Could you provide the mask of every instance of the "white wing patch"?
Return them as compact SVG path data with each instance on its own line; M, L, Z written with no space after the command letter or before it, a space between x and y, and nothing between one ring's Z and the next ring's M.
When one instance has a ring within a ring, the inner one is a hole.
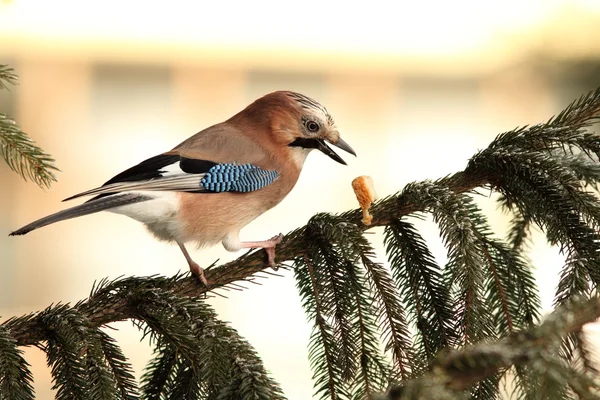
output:
M160 169L163 173L162 174L163 177L170 177L179 175L184 174L188 174L182 170L180 166L180 162L178 160L177 162L167 165L167 166Z

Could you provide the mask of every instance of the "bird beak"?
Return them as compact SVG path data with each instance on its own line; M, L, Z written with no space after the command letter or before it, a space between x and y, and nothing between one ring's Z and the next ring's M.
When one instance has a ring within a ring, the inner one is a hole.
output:
M319 145L317 148L322 152L334 160L344 165L347 165L345 161L328 146L323 139L318 140ZM349 144L347 144L342 138L338 137L336 143L330 142L330 143L335 146L355 156L356 154Z
M355 151L351 148L351 146L340 137L339 136L337 142L333 143L332 144L337 147L355 156L357 156L356 155Z
M317 149L339 163L347 165L345 161L338 155L326 144L326 140L333 145L355 156L357 155L350 146L336 134L337 137L332 139L316 138L297 138L287 146L300 147L307 149Z

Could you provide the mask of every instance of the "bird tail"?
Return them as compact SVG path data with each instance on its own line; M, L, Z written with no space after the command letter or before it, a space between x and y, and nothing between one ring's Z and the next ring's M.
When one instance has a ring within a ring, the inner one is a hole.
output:
M9 236L23 235L28 233L33 230L61 221L90 214L121 206L140 202L150 200L151 197L133 193L124 193L92 199L89 201L80 205L57 212L33 222L9 234Z

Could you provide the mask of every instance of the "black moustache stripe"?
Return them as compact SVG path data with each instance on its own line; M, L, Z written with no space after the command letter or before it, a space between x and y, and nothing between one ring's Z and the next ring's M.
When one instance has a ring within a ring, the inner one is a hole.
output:
M297 138L291 143L287 146L296 147L298 147L315 149L319 149L322 145L319 141L318 139L308 138Z

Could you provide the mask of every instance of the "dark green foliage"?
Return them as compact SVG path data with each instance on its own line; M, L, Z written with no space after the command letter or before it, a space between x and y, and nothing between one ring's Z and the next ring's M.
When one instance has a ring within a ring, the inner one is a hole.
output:
M10 85L15 85L17 81L17 75L15 74L13 69L6 65L0 65L0 90L9 90Z
M507 241L514 251L521 251L526 242L531 236L531 220L522 216L518 209L511 208L507 205L505 211L514 213L510 222L510 226ZM500 199L500 204L504 204L506 199Z
M413 348L405 314L395 283L387 270L380 264L373 261L369 252L361 257L369 279L369 286L374 297L377 319L385 347L385 351L392 354L397 377L404 379L414 374L420 366L419 362L413 353Z
M172 278L129 278L112 282L102 281L93 290L88 300L71 307L64 305L53 306L39 313L11 319L5 322L0 332L8 332L29 323L48 343L44 348L51 368L58 399L138 399L138 390L131 368L123 354L112 338L93 325L88 315L103 319L110 308L131 316L156 345L155 358L150 362L142 379L141 397L151 399L285 399L279 387L268 375L256 353L233 329L217 319L213 310L197 297L178 295L164 288L182 278L178 276ZM22 391L30 387L30 378L23 360L18 370L6 369L11 374L22 374ZM0 340L0 353L9 352L16 344ZM14 385L12 381L2 380L1 384ZM14 359L6 356L7 363Z
M579 157L586 152L600 149L600 138L578 131L577 135L567 130L568 137L561 141L561 136L556 137L556 142L546 139L547 146L538 151L511 149L509 144L499 149L493 145L478 154L471 160L467 169L485 170L494 177L493 184L504 196L503 200L507 206L517 208L520 214L519 218L535 222L545 232L551 244L560 246L566 257L566 264L562 272L556 298L557 305L574 295L590 293L590 289L600 283L600 238L597 230L600 219L600 206L595 195L585 189L586 183L578 179L578 175L553 156L553 151L559 146L566 146L565 152L577 149L584 152L572 157ZM536 130L532 130L532 140L527 140L529 132L524 132L512 137L515 142L522 143L527 147L542 147L535 139L539 134ZM496 141L501 143L507 141L506 136L502 136Z
M385 242L395 280L401 289L402 299L409 312L411 322L416 326L418 333L416 337L419 348L419 355L422 360L432 360L441 349L454 348L458 346L459 336L455 329L455 316L451 307L449 292L443 281L443 273L435 261L422 238L411 223L402 220L394 220L385 230Z
M45 310L41 319L48 333L47 357L48 363L51 367L54 380L53 388L57 390L56 399L96 399L115 398L117 393L110 372L106 365L100 341L96 330L90 329L89 322L77 311L65 305L60 305Z
M157 343L157 359L151 362L142 380L144 384L142 389L147 399L170 398L196 398L201 395L208 399L285 399L279 387L268 375L257 355L247 342L240 338L237 332L218 320L213 310L200 300L158 291L154 288L142 288L136 290L130 304L138 309L139 317L147 327L147 332L152 335Z
M534 400L551 399L572 399L575 392L580 399L595 399L600 388L593 372L580 365L570 364L558 356L556 350L567 335L579 333L583 325L597 319L600 314L600 298L595 297L588 301L578 298L566 302L541 324L511 335L493 343L484 343L451 353L439 355L428 372L418 379L405 382L398 399L436 399L440 398L451 399L464 398L464 389L472 387L471 393L480 398L494 398L495 393L489 393L490 387L484 387L486 382L496 384L491 377L511 366L516 366L516 398Z
M40 148L18 127L14 121L4 114L0 113L0 153L10 168L26 179L30 179L42 187L50 187L51 183L56 181L55 172L60 171L56 168L54 159ZM5 65L0 65L0 90L8 90L10 85L16 84L17 78L12 69Z
M112 337L96 328L97 336L98 334L101 348L109 368L112 373L112 378L117 390L119 398L126 400L134 400L138 398L137 391L137 385L131 367L127 361L127 359Z
M503 380L514 378L516 399L593 399L599 394L595 356L582 332L583 325L600 317L600 299L596 296L600 278L600 208L597 191L600 174L600 137L588 129L600 118L600 88L577 101L548 122L503 133L470 160L465 170L438 180L410 183L399 193L376 202L372 207L374 227L383 227L389 265L378 260L365 234L358 209L338 215L317 214L306 226L290 233L277 249L278 261L294 260L294 274L302 305L313 328L308 348L317 398L338 400L423 399L499 399ZM240 278L252 282L251 274L265 270L261 253L252 253L228 264L206 270L208 288L185 276L133 278L99 282L88 299L73 306L57 305L40 312L6 321L0 325L0 399L32 399L31 373L17 346L35 345L46 351L58 399L198 399L215 400L284 399L281 389L269 376L256 352L203 301L202 294L223 288ZM540 324L540 300L529 262L524 254L536 225L566 257L555 299L557 310ZM155 347L154 358L149 362L138 389L131 368L120 348L101 328L112 321L132 320ZM477 187L497 192L500 206L512 217L508 235L495 235L475 202ZM445 266L436 261L420 233L407 217L430 213L448 253ZM49 176L18 161L23 152L9 157L15 169L31 173L40 182L48 182ZM25 137L17 130L8 135L0 117L0 142ZM15 80L10 70L0 67L0 89Z
M51 367L54 380L54 387L57 391L57 399L118 399L129 400L137 398L137 389L131 369L120 349L112 339L107 334L92 326L85 316L76 309L65 305L60 305L46 309L38 315L40 323L46 331L48 343L46 349L48 363Z
M273 400L285 399L276 383L267 375L261 362L254 350L230 328L226 328L224 332L229 331L230 335L224 335L220 338L228 338L232 342L230 345L230 360L232 366L227 385L220 391L217 397L218 400L257 399L275 399ZM213 364L218 361L213 360ZM222 333L218 331L217 334Z
M484 218L467 195L456 194L448 188L442 186L437 182L425 182L407 185L402 194L402 200L415 205L421 209L432 213L434 220L439 226L442 238L448 249L448 264L444 270L444 284L449 291L454 317L458 323L455 328L459 333L459 344L471 343L484 338L492 338L496 335L491 319L491 309L484 299L484 272L482 267L484 263L484 258L480 236L485 233ZM388 250L393 254L393 243L388 241Z
M29 365L22 356L22 350L18 348L15 340L10 335L10 331L0 325L0 399L13 400L25 400L34 398L32 383L33 378L29 370Z
M142 378L142 390L144 394L144 399L151 400L156 400L161 399L161 395L166 395L169 386L168 385L172 379L172 375L177 365L177 355L175 347L159 339L155 346L154 357L148 365L145 373Z
M384 302L380 290L387 291L384 296L395 296L393 287L385 281L379 266L371 261L372 250L357 227L340 219L321 214L312 218L307 230L312 245L303 256L297 259L295 273L298 287L309 318L315 321L309 349L309 357L314 371L317 394L322 398L344 399L348 398L359 399L371 396L373 392L382 390L390 377L390 370L379 351L376 319L378 315L373 306L374 302ZM408 336L402 312L397 308L398 314L386 319L394 324L395 339L405 340ZM409 344L395 346L400 349L409 349ZM375 274L377 281L366 282Z
M483 240L484 261L487 267L486 285L487 300L494 310L494 324L502 336L506 336L513 332L533 325L539 321L540 300L534 278L529 266L521 255L500 241L487 238Z

